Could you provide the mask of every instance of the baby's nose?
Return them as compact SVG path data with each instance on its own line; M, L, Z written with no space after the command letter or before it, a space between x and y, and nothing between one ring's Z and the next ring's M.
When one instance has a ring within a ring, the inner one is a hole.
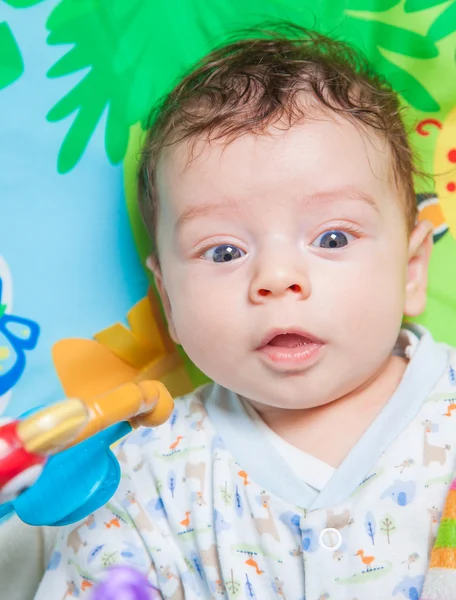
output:
M278 295L279 292L280 294L280 289L278 290L272 290L264 288L260 288L258 291L259 296L265 297L271 295L271 294ZM290 290L291 292L300 293L302 292L302 287L298 284L293 284L289 286L288 287L286 291Z
M261 303L269 298L276 297L281 297L287 295L294 295L296 299L303 300L311 294L310 283L305 274L296 272L293 268L277 268L262 269L254 278L251 284L250 291L250 297L253 302L257 303Z

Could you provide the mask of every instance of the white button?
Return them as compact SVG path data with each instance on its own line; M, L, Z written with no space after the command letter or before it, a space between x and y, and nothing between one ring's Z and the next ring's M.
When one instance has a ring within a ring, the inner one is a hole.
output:
M327 528L322 530L319 537L319 542L322 547L328 550L335 551L341 546L342 542L342 536L339 530L332 528Z

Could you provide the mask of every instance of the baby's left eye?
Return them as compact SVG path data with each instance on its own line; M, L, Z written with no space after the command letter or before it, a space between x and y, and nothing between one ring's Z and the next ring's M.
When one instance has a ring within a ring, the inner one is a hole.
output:
M351 241L356 238L352 234L338 230L332 230L325 232L319 236L313 241L311 245L317 247L327 249L337 249L341 248L345 246Z

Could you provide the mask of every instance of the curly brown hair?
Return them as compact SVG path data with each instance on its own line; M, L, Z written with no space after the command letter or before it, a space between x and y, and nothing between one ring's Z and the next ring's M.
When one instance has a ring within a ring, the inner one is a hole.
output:
M386 139L391 150L393 178L403 197L408 230L412 230L416 222L417 214L413 176L420 173L416 167L401 114L402 110L397 94L383 77L375 72L367 60L347 44L315 32L292 25L286 25L286 29L256 32L213 51L199 62L195 67L165 98L152 112L140 161L138 183L140 210L147 229L154 243L158 209L158 201L156 187L156 172L159 156L165 147L187 140L192 148L197 140L223 140L227 143L246 133L264 134L273 123L284 122L290 128L297 120L308 117L315 106L344 116L356 124L369 128ZM306 94L312 102L305 102Z

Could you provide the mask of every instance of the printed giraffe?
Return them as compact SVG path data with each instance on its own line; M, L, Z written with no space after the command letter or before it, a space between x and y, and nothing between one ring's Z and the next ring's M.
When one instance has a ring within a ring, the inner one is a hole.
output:
M137 501L135 493L128 491L125 496L122 502L122 506L128 511L131 517L135 522L139 530L144 529L144 530L153 531L154 529L153 523L143 508L141 504Z
M199 481L199 490L203 495L204 489L206 470L206 465L204 462L196 463L191 463L187 462L185 466L185 470L184 475L186 480L191 478L195 479Z
M199 432L200 431L204 429L203 423L207 415L206 413L203 413L201 419L197 420L195 423L195 430Z
M202 404L197 400L193 399L190 403L188 409L188 414L184 417L187 418L191 418L194 414L199 414L203 415L203 419L206 415L206 412Z
M284 588L284 582L282 581L277 577L275 577L274 582L275 591L278 597L285 599Z
M119 462L122 463L127 463L128 459L125 453L125 440L121 441L116 448L116 456Z
M212 567L217 569L219 568L219 564L216 545L212 544L209 548L204 550L200 548L199 552L202 563L205 567Z
M66 600L69 597L76 597L80 595L80 591L77 587L74 582L70 581L66 581L67 587L67 589L62 599L62 600Z
M159 570L159 574L168 581L174 579L179 582L179 579L176 574L172 571L169 565L164 565L166 566L160 566L158 570Z
M170 565L159 567L159 575L169 581L175 579L178 583L177 587L169 598L171 600L185 600L185 596L181 581L171 570Z
M216 594L225 595L225 587L222 581L223 580L218 579L213 582L213 592Z
M425 420L422 424L424 428L423 462L424 466L429 466L433 462L437 462L441 465L445 464L447 456L447 453L450 449L450 445L438 446L430 444L428 440L428 434L429 434L436 430L436 425L429 420Z
M436 538L439 523L440 519L440 511L434 506L430 509L427 510L430 515L430 521L428 541L428 547L429 553L431 552Z
M81 539L79 531L84 527L92 528L94 522L94 515L92 514L86 519L78 526L72 530L68 537L67 542L67 547L71 547L76 554L77 554L81 546L86 546L87 542Z
M262 517L254 517L253 520L256 526L258 531L261 535L268 534L278 541L280 541L279 535L275 525L271 510L269 504L270 497L264 490L261 494L262 504L263 508L266 509L268 515L266 518Z

